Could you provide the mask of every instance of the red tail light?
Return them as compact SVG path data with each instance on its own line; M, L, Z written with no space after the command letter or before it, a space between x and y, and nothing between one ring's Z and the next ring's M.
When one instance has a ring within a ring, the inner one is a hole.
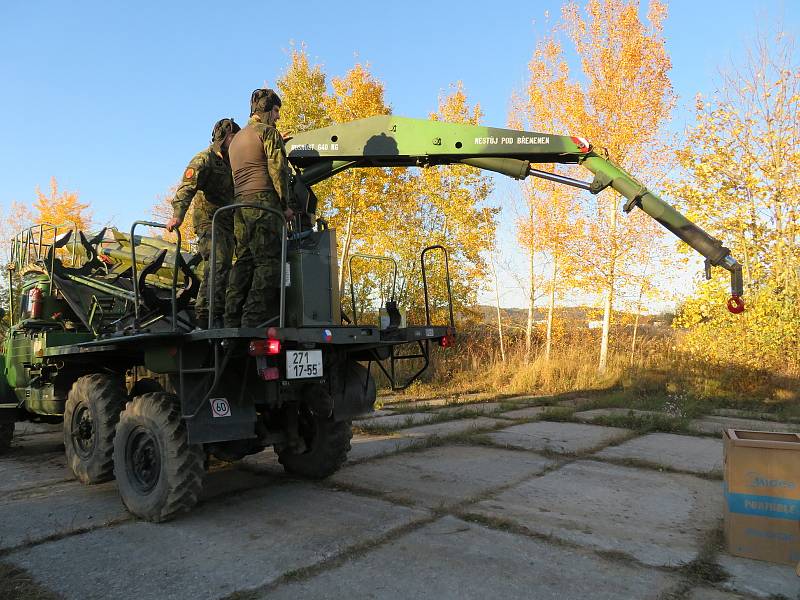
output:
M270 356L279 354L281 351L281 344L279 339L268 339L264 340L254 340L249 343L249 351L250 356Z
M448 334L439 339L439 344L441 347L446 348L453 347L455 344L455 336L451 334Z

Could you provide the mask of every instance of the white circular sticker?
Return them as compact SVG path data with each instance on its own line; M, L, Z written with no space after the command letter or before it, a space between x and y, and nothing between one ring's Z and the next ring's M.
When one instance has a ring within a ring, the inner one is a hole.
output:
M227 417L231 416L231 411L230 406L226 398L212 398L210 400L212 411L213 417Z

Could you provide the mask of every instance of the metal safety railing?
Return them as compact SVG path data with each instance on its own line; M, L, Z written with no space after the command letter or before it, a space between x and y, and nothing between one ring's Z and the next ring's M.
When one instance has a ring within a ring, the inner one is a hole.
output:
M48 275L48 293L52 294L53 281L52 276L53 266L55 259L55 251L51 252L59 239L59 230L62 237L68 232L72 231L70 265L74 265L76 258L76 249L78 241L78 227L76 222L54 225L50 223L41 223L25 228L10 239L10 252L8 273L9 299L9 314L10 322L14 324L14 294L13 290L14 282L13 271L21 272L27 267L44 267ZM44 263L50 253L50 265Z
M393 265L393 276L390 300L395 301L396 284L398 273L398 265L396 260L392 258L383 256L360 253L351 255L348 262L349 283L353 315L353 325L358 325L357 303L355 293L353 271L353 260L357 258L364 260L370 260L388 262Z
M423 249L420 256L423 284L423 288L426 318L426 325L431 326L429 296L428 291L426 267L425 257L428 252L438 249L443 252L445 261L445 278L448 298L449 320L450 327L454 327L454 317L452 300L451 283L449 268L449 261L447 249L443 246L438 244L429 246Z
M130 230L131 262L134 296L134 313L136 326L138 326L139 316L140 292L138 278L138 271L136 259L136 246L134 233L137 226L141 225L158 228L167 229L165 224L149 221L135 221L132 225ZM171 289L171 304L172 328L173 332L177 331L177 287L178 273L181 256L181 235L180 230L176 228L176 240L175 255L173 265L173 273Z

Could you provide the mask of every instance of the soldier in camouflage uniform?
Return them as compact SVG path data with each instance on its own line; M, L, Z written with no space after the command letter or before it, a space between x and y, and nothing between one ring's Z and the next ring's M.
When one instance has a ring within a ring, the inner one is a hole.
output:
M236 261L231 271L226 299L225 327L258 327L277 316L279 311L281 265L282 221L276 214L256 209L243 208L235 210L234 225ZM293 216L289 182L290 173L283 139L275 126L280 114L281 100L272 89L256 89L251 96L251 117L247 125L234 139L230 148L230 159L235 189L235 202L250 203L278 210L289 221Z
M167 224L167 230L172 231L182 224L189 207L194 199L193 226L198 238L197 249L204 261L200 284L195 305L196 323L204 329L208 323L209 309L208 302L209 296L208 285L210 265L212 218L219 207L230 204L234 197L232 174L228 158L228 149L233 138L241 128L231 119L222 119L215 124L212 133L211 145L194 156L185 170L182 180L172 201L173 217ZM214 309L214 322L220 327L223 319L226 289L231 265L234 244L233 235L233 217L231 211L221 213L217 220L216 243L216 259Z

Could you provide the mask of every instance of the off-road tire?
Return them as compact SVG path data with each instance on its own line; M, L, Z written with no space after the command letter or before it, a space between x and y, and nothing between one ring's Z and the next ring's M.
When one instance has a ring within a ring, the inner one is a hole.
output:
M76 477L84 484L95 484L113 479L113 442L119 415L127 399L126 391L122 380L111 375L97 373L81 377L71 386L66 403L63 423L64 441L67 463Z
M350 441L352 437L351 421L337 421L316 415L308 411L305 415L301 415L301 436L305 439L307 447L306 452L298 454L291 451L287 448L276 449L280 463L288 473L310 479L323 479L337 471L347 461L347 454L351 448Z
M0 453L7 451L10 448L13 437L15 427L15 423L0 423Z
M190 510L197 502L203 486L205 453L202 446L188 443L186 426L181 418L178 398L162 391L141 395L128 402L120 417L114 442L114 470L123 503L132 514L154 523L169 520L179 513Z

